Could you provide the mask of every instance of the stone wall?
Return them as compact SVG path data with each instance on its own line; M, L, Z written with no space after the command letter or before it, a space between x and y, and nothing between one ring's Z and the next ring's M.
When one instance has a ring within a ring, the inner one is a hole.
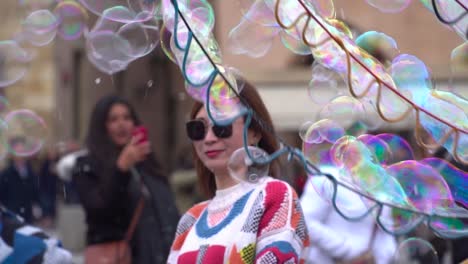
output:
M0 88L2 93L7 99L11 110L22 109L29 109L35 112L44 119L48 127L48 134L46 139L46 147L55 144L55 127L54 123L56 118L54 114L56 109L55 106L55 84L55 73L53 55L52 50L54 45L49 45L37 48L23 45L22 47L33 54L35 58L29 63L29 68L25 76L20 80L12 85L4 88ZM25 6L21 6L18 1L12 0L3 0L0 4L0 16L2 25L0 28L0 41L12 40L21 29L21 23L30 11Z

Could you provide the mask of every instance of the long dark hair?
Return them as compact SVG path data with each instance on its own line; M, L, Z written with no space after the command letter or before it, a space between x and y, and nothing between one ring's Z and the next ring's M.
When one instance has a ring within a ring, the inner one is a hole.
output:
M135 110L127 100L115 95L110 95L102 98L97 102L92 112L89 124L85 143L90 157L97 169L104 170L110 170L115 167L118 158L123 148L122 146L117 146L111 139L108 133L106 125L111 108L115 105L118 104L125 106L128 110L132 120L136 126L141 125L141 122L137 115ZM138 164L138 168L151 175L165 179L153 153L151 153L144 161ZM100 175L105 175L108 173L103 173Z
M265 131L256 120L253 119L249 127L253 131L260 134L261 138L258 143L258 147L264 150L270 155L280 148L276 138L273 123L270 115L259 94L252 84L244 80L245 85L241 91L240 95L263 122L272 129L270 132ZM194 149L193 150L194 161L198 179L199 186L203 194L210 198L214 197L216 190L216 186L214 174L205 166L196 153ZM278 159L276 159L270 163L270 176L278 179L280 171L280 164ZM199 111L204 105L200 102L196 101L193 105L190 115L190 119L194 119Z

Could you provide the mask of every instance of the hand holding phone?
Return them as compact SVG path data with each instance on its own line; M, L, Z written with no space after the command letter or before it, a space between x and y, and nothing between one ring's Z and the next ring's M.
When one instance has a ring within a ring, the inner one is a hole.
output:
M146 127L144 126L137 126L133 131L132 135L135 137L135 136L139 135L140 137L141 138L137 141L137 145L138 144L148 141L148 132Z
M122 171L133 170L134 165L146 159L147 156L151 151L150 145L148 141L148 133L146 127L142 126L139 126L134 128L132 132L132 139L130 143L125 146L118 158L117 163L117 167Z

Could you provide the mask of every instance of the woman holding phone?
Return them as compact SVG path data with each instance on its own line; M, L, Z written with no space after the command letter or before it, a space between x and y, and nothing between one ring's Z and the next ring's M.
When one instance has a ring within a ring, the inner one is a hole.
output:
M146 130L141 124L132 106L125 100L116 96L107 96L97 102L91 116L86 140L87 154L78 158L73 171L73 180L85 211L88 228L87 233L87 249L99 249L92 254L85 253L86 263L114 263L115 260L98 259L101 251L98 246L126 239L130 248L132 263L165 263L175 231L178 218L178 214L174 199L166 178L162 174L155 158L151 151L150 143L147 139Z

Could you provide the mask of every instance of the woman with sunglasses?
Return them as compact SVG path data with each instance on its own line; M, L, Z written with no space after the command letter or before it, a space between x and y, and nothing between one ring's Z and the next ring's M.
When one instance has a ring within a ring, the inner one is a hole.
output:
M107 96L98 101L92 113L86 141L87 153L77 158L72 174L73 180L86 215L88 254L100 244L120 241L127 237L126 233L129 229L137 208L143 205L135 230L130 240L131 256L133 263L144 264L165 263L176 228L176 223L179 219L173 196L166 179L161 172L159 165L151 151L150 145L143 134L135 132L137 127L141 124L132 106L125 100L116 96ZM116 263L112 260L93 257L93 259L86 259L86 263ZM141 189L142 183L145 187L145 193ZM144 196L144 203L139 201Z
M168 261L172 264L179 263L300 263L303 248L308 245L308 237L301 208L295 191L286 183L276 179L279 175L278 160L271 161L269 175L256 184L239 181L230 176L228 169L228 161L233 152L244 147L243 135L245 118L240 117L228 126L212 126L206 109L202 103L196 102L193 107L190 116L192 120L186 124L187 135L193 141L194 156L199 185L202 191L210 200L197 204L187 211L180 221ZM248 128L247 144L260 148L270 154L276 151L279 147L274 134L264 131L258 122L253 121ZM273 127L271 118L256 89L250 84L246 82L240 95L261 120L272 129Z

